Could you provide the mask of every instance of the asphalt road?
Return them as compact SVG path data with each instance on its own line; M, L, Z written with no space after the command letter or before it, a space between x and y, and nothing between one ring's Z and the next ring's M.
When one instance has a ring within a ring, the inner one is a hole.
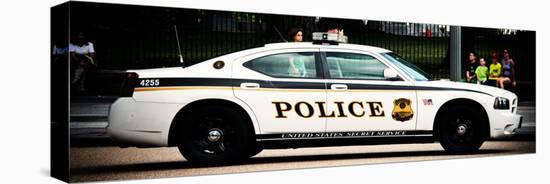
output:
M484 142L482 150L474 154L462 155L449 154L443 151L442 147L437 143L429 144L413 144L391 145L332 147L270 150L265 150L251 159L237 165L205 167L194 166L186 162L176 147L166 148L121 148L109 146L105 147L72 147L70 151L71 164L71 182L111 180L142 179L165 177L173 177L252 172L257 171L268 171L288 169L296 169L368 164L402 162L477 157L530 153L536 152L536 145L534 139L495 141Z

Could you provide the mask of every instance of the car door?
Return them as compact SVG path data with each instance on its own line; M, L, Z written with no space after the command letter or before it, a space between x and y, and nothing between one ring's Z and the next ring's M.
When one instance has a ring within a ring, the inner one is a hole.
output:
M381 131L406 130L415 130L417 115L416 92L413 87L413 83L407 81L402 77L396 80L386 80L384 77L384 70L389 67L382 58L372 53L357 51L352 51L337 49L321 49L325 65L328 69L327 84L327 105L328 112L333 112L334 116L327 119L327 132Z
M294 133L325 132L326 118L319 116L318 108L326 108L326 103L318 103L326 101L326 86L322 74L319 49L310 48L312 49L288 49L271 51L241 58L237 63L242 63L233 67L233 80L239 84L234 86L234 92L235 96L246 103L254 112L260 127L261 134Z

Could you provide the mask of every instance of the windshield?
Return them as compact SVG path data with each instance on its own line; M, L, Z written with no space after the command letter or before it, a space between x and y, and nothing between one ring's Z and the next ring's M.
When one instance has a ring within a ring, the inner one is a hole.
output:
M415 80L418 81L423 81L432 80L432 78L430 75L411 63L405 60L396 54L391 52L387 53L381 53L381 56L382 55L398 67L405 72Z

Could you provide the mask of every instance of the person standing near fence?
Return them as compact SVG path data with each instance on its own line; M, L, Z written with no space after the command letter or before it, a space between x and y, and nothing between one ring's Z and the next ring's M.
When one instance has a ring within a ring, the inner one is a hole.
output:
M474 52L470 52L468 56L468 61L466 64L465 70L466 78L466 82L471 83L477 83L477 78L475 72L477 68L478 64L476 60L476 55Z
M492 62L489 67L489 76L487 85L493 86L497 86L497 82L500 76L501 76L502 66L499 61L498 54L495 52L493 52L491 58Z
M288 71L290 75L290 76L297 77L302 77L306 76L306 72L305 63L304 59L300 57L290 57L289 60L289 67ZM296 43L298 42L302 42L303 40L303 30L300 28L292 28L289 32L289 37L291 41Z
M327 33L338 33L340 32L340 28L339 28L338 24L334 23L336 22L333 22L329 23L329 24L327 28Z
M289 32L289 38L291 41L292 42L302 42L303 40L303 30L300 28L291 28Z
M505 85L510 85L510 84L514 87L516 87L515 67L515 63L513 59L510 58L510 56L509 49L504 49L503 53L502 66L502 75L497 82L498 86L499 87L503 89L505 88Z

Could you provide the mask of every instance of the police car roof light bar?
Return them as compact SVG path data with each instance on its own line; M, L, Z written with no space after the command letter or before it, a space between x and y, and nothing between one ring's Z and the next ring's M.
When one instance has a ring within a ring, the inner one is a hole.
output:
M314 44L324 44L337 45L340 43L347 43L347 36L343 35L343 33L336 33L318 32L314 32L312 35Z

